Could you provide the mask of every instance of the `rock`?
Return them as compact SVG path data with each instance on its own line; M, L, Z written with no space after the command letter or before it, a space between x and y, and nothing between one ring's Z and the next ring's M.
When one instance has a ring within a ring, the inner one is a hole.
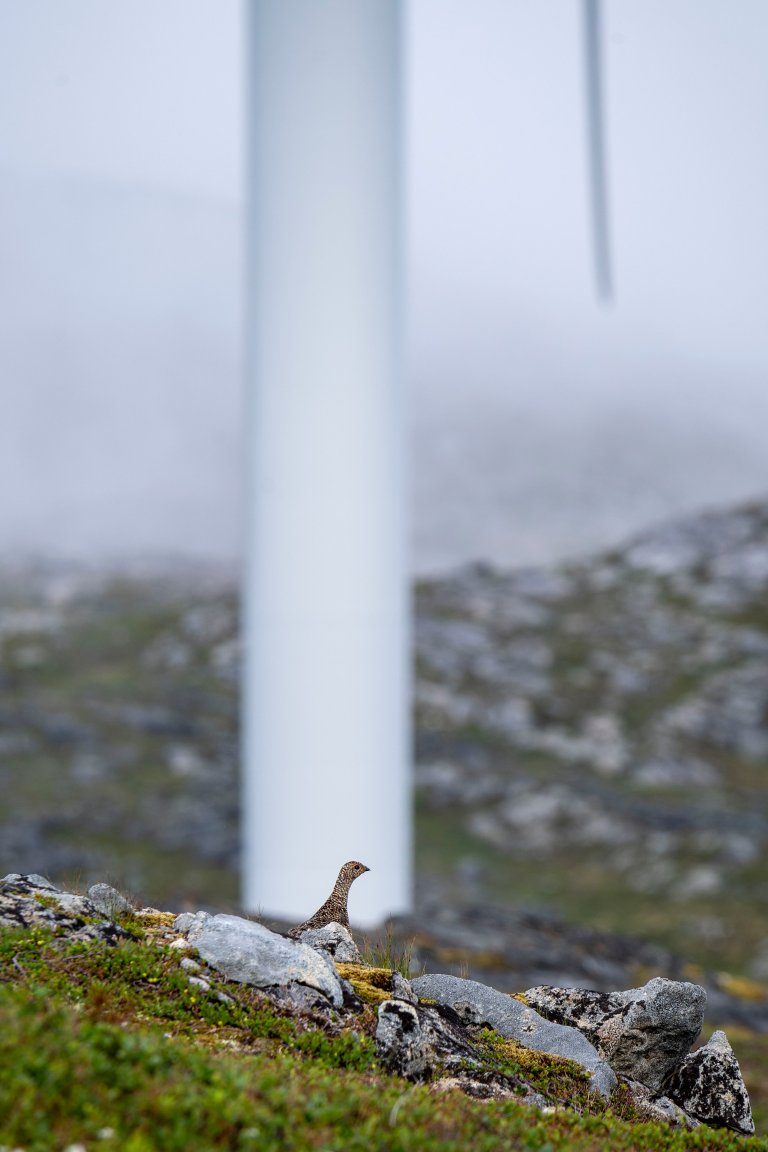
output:
M198 912L187 929L190 940L206 962L231 980L263 988L274 986L304 985L318 992L338 1008L342 1006L343 996L339 980L330 960L322 953L301 942L289 939L271 931L257 922L230 915L201 916ZM179 929L180 916L173 925Z
M515 1083L511 1078L488 1070L441 1078L432 1084L430 1090L436 1094L452 1090L459 1090L475 1099L488 1100L512 1100L516 1103L543 1109L549 1107L549 1103L544 1096L521 1083Z
M402 1000L391 999L383 1002L379 1007L376 1034L376 1050L378 1058L386 1070L409 1079L422 1079L434 1066L437 1057L430 1036L422 1027L416 1007Z
M599 1051L615 1072L642 1083L655 1092L660 1091L667 1076L689 1050L701 1031L707 992L698 985L656 977L642 987L621 992L603 993L581 989L538 986L525 991L525 1001L552 1021L575 1026L595 1043Z
M655 1095L649 1088L637 1081L624 1080L625 1085L630 1091L634 1105L643 1120L668 1123L673 1128L683 1128L691 1130L699 1126L699 1121L689 1115L668 1097Z
M112 919L121 914L133 912L133 906L118 890L105 883L98 883L88 888L88 896L92 903L105 915Z
M755 1130L749 1098L738 1063L724 1032L716 1031L705 1045L688 1055L670 1075L665 1086L670 1097L688 1113L712 1126L729 1128L747 1135L753 1134Z
M60 890L45 877L35 873L26 875L25 880L36 888L49 890L52 892L60 892ZM18 879L22 879L22 877L17 877Z
M211 914L203 911L199 911L196 913L183 913L176 917L173 923L174 930L188 934L191 943L192 943L203 927L206 922L211 919Z
M412 1004L418 1004L418 997L414 991L410 982L398 971L392 971L392 998L404 1000Z
M576 1028L550 1022L512 997L478 982L447 975L427 974L412 981L412 988L421 1000L431 1000L451 1007L465 1023L487 1024L501 1035L515 1040L522 1045L533 1050L571 1059L586 1069L592 1078L592 1087L606 1099L617 1083L616 1076L589 1041Z
M313 948L324 952L336 961L346 963L361 963L361 956L359 950L349 930L336 922L332 922L318 929L309 929L300 934L299 940Z
M392 998L385 1000L379 1005L376 1038L377 1056L387 1070L413 1080L423 1079L436 1068L466 1071L469 1067L480 1069L481 1061L458 1016L448 1007L414 1005L405 1000Z
M32 928L37 927L56 929L57 933L73 940L84 941L100 939L114 944L118 939L131 939L131 934L108 920L103 920L101 911L88 899L77 894L62 892L43 877L33 874L25 875L11 874L0 881L0 926Z

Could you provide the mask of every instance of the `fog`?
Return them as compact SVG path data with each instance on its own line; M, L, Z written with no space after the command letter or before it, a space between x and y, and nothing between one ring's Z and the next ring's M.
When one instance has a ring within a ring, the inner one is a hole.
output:
M411 393L413 564L421 572L480 557L507 564L546 560L602 546L667 515L766 493L768 480L765 314L768 301L768 150L760 117L768 105L768 14L758 0L677 0L667 3L608 0L605 50L610 211L616 295L608 307L598 303L591 275L579 5L563 0L414 0L407 7L405 96L408 365ZM236 560L241 540L243 89L242 11L235 1L165 0L162 5L93 0L0 0L0 547L5 551L108 559L149 554Z

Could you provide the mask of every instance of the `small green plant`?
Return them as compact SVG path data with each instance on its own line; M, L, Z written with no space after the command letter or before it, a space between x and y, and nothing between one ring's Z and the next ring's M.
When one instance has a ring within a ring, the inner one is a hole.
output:
M361 952L363 963L373 968L385 968L391 971L397 971L406 978L411 978L413 964L412 959L414 940L399 943L395 937L391 924L387 922L384 938L380 937L370 942L366 938Z

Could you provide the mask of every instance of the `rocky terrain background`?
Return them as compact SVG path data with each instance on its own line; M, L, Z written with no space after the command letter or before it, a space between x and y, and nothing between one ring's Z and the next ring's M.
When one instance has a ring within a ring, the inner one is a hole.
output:
M459 957L470 935L491 968L513 934L535 983L542 969L597 986L623 986L615 965L640 962L640 946L620 943L630 934L654 941L654 958L684 956L722 977L723 990L762 1004L768 969L768 927L765 923L768 731L768 502L689 517L632 539L621 549L557 567L505 571L472 566L416 587L415 700L417 815L417 923L433 931L421 947L439 946ZM0 576L0 871L33 872L84 883L106 878L158 906L237 906L238 602L233 578L206 570L126 570L120 575L42 564L5 565ZM498 908L516 908L514 925L507 910L501 945Z

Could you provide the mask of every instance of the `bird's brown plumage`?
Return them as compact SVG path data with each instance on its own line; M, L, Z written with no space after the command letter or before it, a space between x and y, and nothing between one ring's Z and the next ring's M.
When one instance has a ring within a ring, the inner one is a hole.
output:
M368 867L357 861L349 861L342 866L339 873L332 892L329 897L308 920L290 930L288 936L297 937L305 930L320 928L332 922L337 922L348 929L349 923L347 905L349 890L353 881L365 872L369 871Z

